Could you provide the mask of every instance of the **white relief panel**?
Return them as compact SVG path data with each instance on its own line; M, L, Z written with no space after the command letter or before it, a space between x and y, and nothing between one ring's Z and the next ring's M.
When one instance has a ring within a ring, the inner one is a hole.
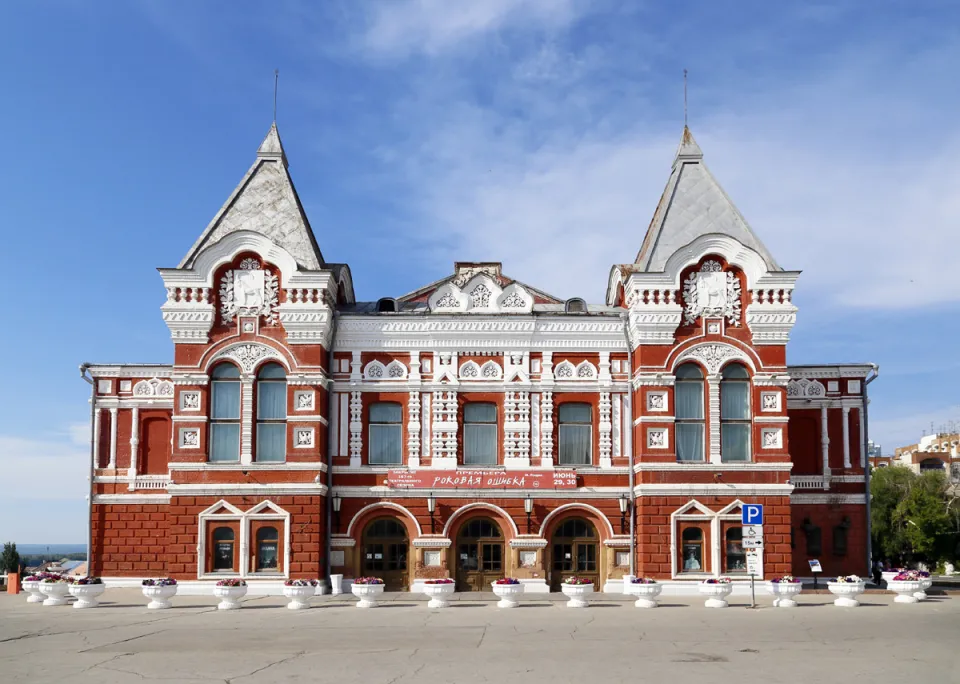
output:
M132 388L132 382L129 380L121 380L119 386L120 392L130 392Z
M782 428L763 428L761 431L761 449L782 449Z
M180 428L179 430L178 443L180 448L185 449L200 449L200 430L197 428Z
M668 432L666 428L647 428L647 447L653 449L668 449Z
M849 380L847 383L847 389L848 393L853 394L860 394L861 390L861 380Z
M313 411L315 406L315 394L313 390L296 390L294 393L294 411Z
M314 428L294 428L294 444L295 448L313 448L314 444Z
M761 412L777 412L781 411L781 393L776 391L769 392L764 390L760 393L761 403Z
M180 391L180 410L184 412L200 411L200 391Z
M99 380L97 385L98 393L103 394L109 394L112 390L112 381L108 380Z
M666 391L648 391L646 394L646 403L647 411L652 412L666 412L668 404Z

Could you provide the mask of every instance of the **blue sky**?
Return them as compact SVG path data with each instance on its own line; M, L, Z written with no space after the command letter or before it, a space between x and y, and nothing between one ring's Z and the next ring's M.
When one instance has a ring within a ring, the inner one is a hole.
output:
M669 171L683 123L682 69L690 69L690 123L711 169L783 267L803 270L795 300L801 310L788 354L790 363L871 361L881 364L881 377L871 385L871 434L889 450L918 439L923 428L960 420L956 347L960 306L955 264L960 241L960 124L953 66L960 62L960 12L954 2L809 2L789 8L770 2L633 2L617 0L393 0L231 2L46 0L4 3L0 66L5 95L0 114L7 162L0 171L0 226L10 289L2 346L8 365L0 421L0 537L30 544L83 541L88 389L76 370L79 362L170 361L173 350L159 311L164 292L154 268L176 265L247 170L272 118L273 69L280 68L279 125L295 182L326 260L351 264L359 298L399 295L449 273L453 260L503 260L506 273L561 296L601 301L610 264L633 261Z

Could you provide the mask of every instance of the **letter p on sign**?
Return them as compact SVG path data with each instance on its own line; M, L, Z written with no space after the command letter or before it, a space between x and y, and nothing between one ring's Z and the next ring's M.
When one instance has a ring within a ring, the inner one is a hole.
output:
M745 504L742 508L742 525L763 525L763 505L759 504Z

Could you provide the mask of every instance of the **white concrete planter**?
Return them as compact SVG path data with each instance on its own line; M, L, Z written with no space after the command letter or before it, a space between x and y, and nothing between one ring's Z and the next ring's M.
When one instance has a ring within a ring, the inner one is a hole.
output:
M920 580L921 586L920 590L914 593L914 596L919 600L926 600L928 596L925 591L930 588L933 584L933 580L930 578L924 578Z
M881 573L882 581L887 585L902 571L898 570L896 571L885 571Z
M67 604L66 598L69 594L69 589L70 585L65 582L54 582L52 583L40 582L40 590L43 595L47 597L43 602L42 606L62 606Z
M173 606L170 600L177 592L177 585L167 585L163 586L142 586L142 594L151 601L147 605L147 609L167 609Z
M524 593L524 584L499 584L492 582L493 593L500 599L496 605L500 608L513 608L518 607L520 598Z
M658 607L657 597L659 596L662 590L662 585L658 583L635 583L629 582L625 584L626 593L630 595L638 597L634 604L638 608L654 608Z
M99 598L104 592L106 588L104 584L89 584L83 585L73 584L69 586L69 594L73 596L78 600L72 606L77 609L92 608L99 605Z
M454 592L455 582L440 584L433 584L425 583L423 586L423 593L429 597L428 608L444 608L449 607L449 598Z
M310 601L316 592L316 587L312 586L283 586L283 597L290 599L287 608L293 610L300 610L310 608Z
M887 589L897 594L894 600L897 603L917 603L921 600L915 594L921 592L922 582L919 580L892 580L887 583Z
M569 599L566 605L569 608L585 608L589 607L588 597L594 592L594 584L589 584L577 585L562 583L561 588L562 593Z
M700 594L708 597L705 602L705 607L714 608L725 608L729 606L725 598L732 593L733 587L732 583L720 583L714 584L700 583L698 589Z
M766 587L770 594L774 596L773 606L777 607L786 608L797 607L797 602L793 599L802 592L802 584L798 582L781 582L777 583L771 582L766 582Z
M377 606L377 598L384 593L385 584L352 584L351 589L352 593L357 596L359 600L355 607L362 608L372 608Z
M857 607L860 605L857 597L865 592L865 582L861 581L856 583L848 582L828 582L828 590L839 598L834 600L834 605L841 607Z
M22 588L30 594L27 599L27 603L41 603L44 601L44 597L40 590L40 581L36 580L31 581L24 581L22 584Z
M232 610L241 608L239 600L245 596L247 592L247 586L213 586L213 595L221 600L217 607L218 610Z

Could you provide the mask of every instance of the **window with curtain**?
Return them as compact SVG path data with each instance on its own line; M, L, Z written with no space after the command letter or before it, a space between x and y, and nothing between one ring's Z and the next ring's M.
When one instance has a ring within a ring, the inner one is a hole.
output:
M369 414L369 453L368 460L370 465L398 465L402 463L402 431L401 427L402 415L402 409L399 403L382 402L371 404Z
M705 433L704 414L704 378L700 367L692 363L687 363L679 366L676 370L675 395L675 437L677 457L678 461L704 461L704 437Z
M559 465L590 465L592 461L592 408L589 404L581 403L565 403L560 405L558 410L559 428Z
M725 549L725 572L746 572L746 555L743 546L743 533L741 527L732 527L726 530Z
M211 397L209 447L209 462L232 462L239 461L240 451L240 397L241 389L239 368L229 363L221 363L213 369L211 383Z
M464 465L497 465L497 411L495 403L488 403L471 402L464 405L463 453Z
M283 462L286 458L287 383L284 368L277 363L269 363L262 366L257 375L256 410L257 419L256 428L256 448L255 461L260 462Z
M720 387L721 456L722 462L744 462L750 460L750 377L745 367L739 364L729 364L723 369Z

